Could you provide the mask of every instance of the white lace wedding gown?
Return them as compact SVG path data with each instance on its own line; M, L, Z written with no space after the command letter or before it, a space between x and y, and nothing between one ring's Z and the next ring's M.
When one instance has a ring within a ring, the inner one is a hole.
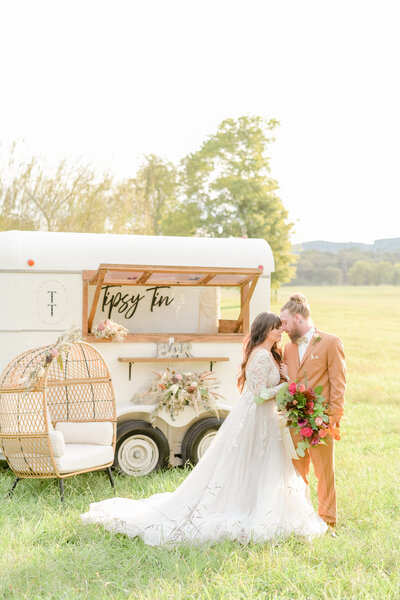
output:
M286 536L294 533L307 538L324 533L326 526L313 509L309 501L305 483L295 470L289 457L283 446L278 423L279 419L273 398L257 406L253 397L264 387L271 388L271 396L275 396L279 388L280 375L270 353L260 349L254 356L246 372L247 381L241 398L226 419L212 443L197 465L184 481L174 492L160 493L143 500L114 498L90 505L90 511L81 516L84 523L100 523L109 531L123 533L131 537L140 536L146 544L153 545L173 544L181 542L198 543L225 539L260 542Z

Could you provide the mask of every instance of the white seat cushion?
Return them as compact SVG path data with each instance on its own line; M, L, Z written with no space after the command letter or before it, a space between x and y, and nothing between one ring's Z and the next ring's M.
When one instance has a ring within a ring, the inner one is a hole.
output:
M50 457L50 452L48 444L46 438L38 438L35 443L31 438L29 446L32 452L24 454L29 457L37 456L37 455ZM54 457L59 457L63 456L65 449L65 444L63 435L61 432L53 431L48 434L50 443L52 448ZM12 457L18 458L22 458L24 455L21 451L10 455Z
M53 431L49 433L50 440L54 456L55 457L62 457L65 452L65 444L64 437L62 433L62 432L57 431Z
M88 444L106 446L111 446L113 439L113 423L109 422L89 422L85 423L65 422L58 422L55 427L56 431L62 432L66 444Z
M66 444L64 455L55 459L58 469L61 474L69 473L77 471L89 469L112 463L114 456L113 446L107 446L84 444Z
M54 427L53 426L50 412L48 407L46 406L47 419L48 423L48 429L49 433L53 432L54 431Z

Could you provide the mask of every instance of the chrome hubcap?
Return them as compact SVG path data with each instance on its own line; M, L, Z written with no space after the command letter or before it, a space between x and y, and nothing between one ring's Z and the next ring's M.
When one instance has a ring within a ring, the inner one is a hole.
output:
M217 432L215 431L208 431L202 438L198 446L197 451L198 461L202 457L210 445L214 438Z
M159 450L156 443L149 437L145 435L138 434L128 437L120 446L118 452L118 463L122 471L126 474L132 476L143 476L148 474L154 470L158 463L159 459Z

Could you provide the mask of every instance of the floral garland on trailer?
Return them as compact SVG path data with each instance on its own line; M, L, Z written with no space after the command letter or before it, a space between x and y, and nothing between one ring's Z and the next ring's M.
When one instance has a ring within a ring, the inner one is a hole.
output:
M150 386L148 392L134 395L134 400L150 400L157 404L156 408L152 413L150 419L153 426L157 415L163 407L170 415L172 420L175 420L175 416L187 406L193 406L197 417L201 408L211 411L213 411L219 419L217 404L218 398L224 398L214 390L218 387L219 382L212 372L194 373L189 372L181 373L172 372L168 369L162 373L152 371L156 376Z
M91 329L91 333L95 334L95 337L101 339L106 338L110 338L114 342L120 343L124 341L124 337L125 338L129 331L128 329L110 319L105 320L100 322Z
M66 349L72 344L80 340L82 336L81 330L73 325L71 328L62 334L54 345L46 350L41 361L37 364L35 368L21 378L20 383L26 391L32 390L46 374L46 372L54 359L57 359L60 369L63 369L63 355Z

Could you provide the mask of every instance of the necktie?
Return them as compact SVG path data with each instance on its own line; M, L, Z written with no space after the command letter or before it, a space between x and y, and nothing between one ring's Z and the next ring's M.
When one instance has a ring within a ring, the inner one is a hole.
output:
M307 343L308 341L306 336L302 336L298 338L297 338L296 342L299 346L300 345L303 343Z

